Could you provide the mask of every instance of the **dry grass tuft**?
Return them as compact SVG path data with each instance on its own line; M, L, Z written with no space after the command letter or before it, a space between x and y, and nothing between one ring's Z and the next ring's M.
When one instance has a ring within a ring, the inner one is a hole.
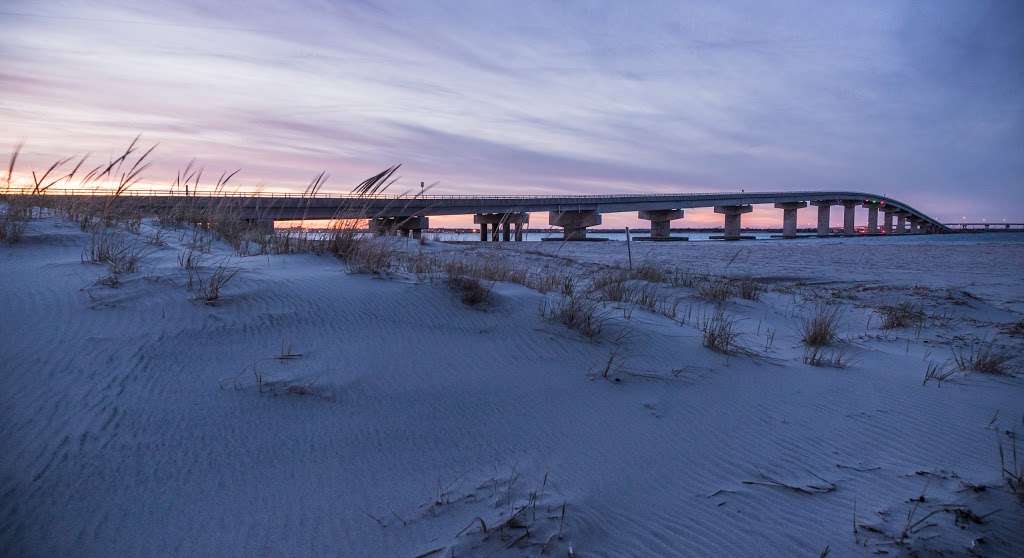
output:
M815 307L812 315L804 320L802 327L802 342L811 347L819 347L831 344L838 339L837 333L841 310L839 306L827 304L820 304Z
M1008 364L1013 360L1014 355L1003 347L996 345L994 340L986 342L977 341L967 346L953 349L953 358L959 371L973 371L991 374L1009 374Z
M669 278L668 272L649 263L644 263L637 267L631 274L633 278L654 283L661 283L668 282Z
M727 280L720 278L716 278L706 277L704 281L700 282L697 287L697 294L699 298L710 302L721 303L726 301L732 293L732 288Z
M719 308L712 316L705 318L701 324L701 328L704 346L714 351L726 354L734 353L738 348L737 340L739 335L736 329L736 321Z
M360 241L352 243L346 250L337 254L347 265L351 272L356 273L384 275L392 271L395 261L395 249L389 242L375 239L360 239Z
M563 295L554 300L546 299L542 302L540 310L541 316L549 321L560 323L571 329L576 331L589 338L597 338L602 332L609 316L599 302L576 295L567 296Z
M123 237L110 232L101 232L93 234L90 238L90 243L83 252L82 260L86 262L107 264L112 274L132 273L136 271L138 264L143 256L142 249L127 241Z
M226 259L215 267L212 273L205 280L197 271L195 274L195 288L196 292L195 299L210 305L216 304L221 299L221 290L238 274L240 269L228 266L228 260Z
M806 348L803 358L803 363L817 367L845 368L849 365L849 361L845 353L841 350L828 351L820 346L810 346Z
M461 300L465 305L475 306L483 303L489 301L493 283L489 285L484 285L479 279L458 275L450 275L448 281L448 288L459 295Z
M735 284L737 293L742 299L754 301L759 300L763 290L761 283L749 277L736 279Z
M8 202L5 207L0 207L0 242L12 244L20 241L24 234L31 212L31 208L14 204L13 200Z
M911 326L918 327L922 326L925 315L922 309L919 305L906 301L893 305L884 306L878 309L878 313L882 316L882 329L894 329L907 327Z
M947 368L944 364L934 363L928 363L922 385L927 385L929 381L935 381L941 388L941 383L954 375L958 371L954 368Z

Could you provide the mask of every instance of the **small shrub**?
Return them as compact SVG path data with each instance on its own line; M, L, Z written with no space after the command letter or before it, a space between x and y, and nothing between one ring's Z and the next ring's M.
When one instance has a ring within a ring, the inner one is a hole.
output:
M1008 365L1013 359L1013 354L1001 347L997 346L994 341L984 342L978 341L967 346L953 349L953 357L958 369L962 371L973 371L992 374L1008 374Z
M881 328L886 329L893 329L902 328L910 326L920 326L924 319L924 313L920 306L910 302L905 301L894 305L883 306L877 310L882 318Z
M841 307L827 304L820 304L815 307L813 314L802 323L802 340L807 346L818 347L830 344L836 340L839 321L841 314Z
M739 335L735 327L735 320L726 315L723 309L718 309L713 315L703 320L701 327L704 346L714 351L726 354L732 353L738 348L737 339Z
M449 289L459 294L460 298L463 303L471 306L475 306L488 301L490 296L492 286L485 286L478 279L457 275L449 276L448 283Z

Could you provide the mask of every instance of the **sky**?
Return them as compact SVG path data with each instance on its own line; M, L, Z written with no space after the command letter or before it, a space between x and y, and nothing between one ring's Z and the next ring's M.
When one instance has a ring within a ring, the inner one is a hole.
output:
M240 168L237 184L241 189L300 190L323 169L331 175L323 191L346 191L363 178L400 162L403 187L436 182L433 193L599 193L752 191L845 189L891 196L943 221L1024 219L1024 1L683 2L468 1L149 1L5 0L0 5L0 148L25 143L18 171L44 167L58 157L91 153L102 159L140 134L146 143L160 143L146 181L163 187L193 158L212 175ZM709 210L692 210L674 227L721 223ZM781 211L759 207L744 224L778 225ZM605 225L634 224L634 215L605 216ZM813 223L813 210L801 210L800 223ZM471 223L468 217L445 220L452 225Z

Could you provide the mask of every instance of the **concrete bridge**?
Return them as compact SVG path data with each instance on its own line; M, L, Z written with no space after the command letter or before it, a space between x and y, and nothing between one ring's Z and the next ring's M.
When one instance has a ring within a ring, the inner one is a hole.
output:
M481 231L481 240L522 240L522 228L529 222L529 213L547 212L549 225L562 227L564 240L586 240L588 227L602 224L602 215L608 213L637 212L639 218L651 222L651 240L669 240L672 221L683 219L685 209L711 207L724 218L724 240L739 240L742 215L752 211L753 205L766 204L781 210L784 238L796 238L797 210L810 206L816 207L818 236L831 235L830 210L832 206L843 206L842 234L855 234L854 221L857 209L862 207L867 213L866 234L890 234L950 232L948 227L903 202L875 194L847 191L762 192L548 196L412 195L299 194L254 192L193 193L189 195L165 191L133 190L122 194L120 199L143 211L157 214L187 207L215 207L268 231L276 220L367 219L379 234L400 234L417 236L428 227L430 215L473 215ZM110 196L109 191L61 190L47 196Z
M961 230L967 232L973 232L1024 231L1024 223L998 222L961 222L957 223L946 223L945 226L952 230Z

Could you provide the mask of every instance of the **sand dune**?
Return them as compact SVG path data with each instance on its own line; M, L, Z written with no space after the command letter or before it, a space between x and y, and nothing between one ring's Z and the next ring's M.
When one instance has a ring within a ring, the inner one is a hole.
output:
M698 321L715 310L691 289L659 286L679 300L685 323L623 304L608 304L608 335L592 341L538 315L545 295L520 285L496 283L491 303L479 309L464 305L440 282L351 274L334 258L305 255L237 257L216 242L206 266L225 259L241 270L216 306L193 301L176 258L184 245L174 232L114 289L96 283L107 271L80 259L89 237L71 222L35 220L23 243L0 247L0 359L5 385L0 392L0 550L9 556L111 555L412 556L538 555L619 556L816 556L829 546L833 556L891 554L1018 556L1024 544L1022 505L1000 478L998 447L1008 431L1024 432L1024 385L1018 377L959 372L945 382L921 385L927 362L950 359L950 347L970 337L993 338L1019 355L1023 338L998 332L1023 318L1024 243L919 243L909 256L907 240L671 244L633 253L637 260L763 277L767 290L758 301L731 299L725 304L751 354L722 355L704 348ZM401 244L401 249L469 259L485 252L530 267L551 266L586 277L606 265L626 263L622 244L472 246ZM842 305L841 345L852 363L843 369L805 365L799 327L815 296ZM923 329L880 330L876 306L902 299L915 300L931 315ZM520 507L531 532L496 527ZM894 544L902 529L932 512L902 546ZM618 350L607 379L599 374Z

